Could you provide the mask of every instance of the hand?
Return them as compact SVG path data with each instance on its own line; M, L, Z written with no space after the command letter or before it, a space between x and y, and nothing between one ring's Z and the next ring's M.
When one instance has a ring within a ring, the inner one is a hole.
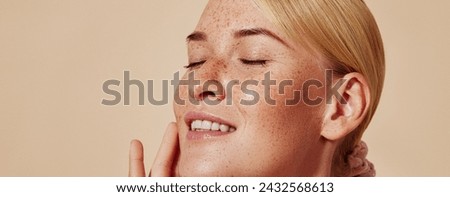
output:
M156 157L152 167L150 171L149 176L161 177L172 176L176 176L175 170L179 149L178 133L177 129L176 124L172 122L168 126L162 141ZM144 154L143 147L142 143L138 140L132 140L131 142L129 156L129 177L142 177L146 176L144 164Z

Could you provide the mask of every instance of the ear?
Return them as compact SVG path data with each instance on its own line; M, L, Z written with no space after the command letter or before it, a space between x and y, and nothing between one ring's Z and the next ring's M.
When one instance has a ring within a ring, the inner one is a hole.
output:
M324 118L323 122L321 135L325 138L332 141L343 139L348 134L352 131L362 122L366 115L370 104L370 93L368 85L363 75L359 73L350 73L341 78L336 84L338 85L343 84L339 87L327 88L327 102L325 108Z

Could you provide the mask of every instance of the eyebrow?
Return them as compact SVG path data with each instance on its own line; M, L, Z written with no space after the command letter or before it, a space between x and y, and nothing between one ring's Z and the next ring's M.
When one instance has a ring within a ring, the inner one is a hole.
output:
M251 28L249 29L245 29L239 30L234 33L234 37L236 38L240 38L252 36L262 35L267 36L278 41L279 42L289 48L293 48L290 45L281 38L274 33L269 30L262 28ZM188 42L197 41L207 41L207 37L206 33L198 31L195 31L186 38L187 43Z
M207 40L207 36L204 32L196 31L194 32L188 36L187 36L186 40L187 42L196 41L205 41Z
M236 37L234 38L239 38L251 36L262 35L267 36L278 41L279 42L289 48L291 48L288 43L274 33L269 30L262 28L253 28L249 29L245 29L237 31L234 36Z

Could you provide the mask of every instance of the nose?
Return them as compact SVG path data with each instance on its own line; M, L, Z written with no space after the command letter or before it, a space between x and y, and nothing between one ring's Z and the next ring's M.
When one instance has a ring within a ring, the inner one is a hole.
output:
M201 101L207 101L205 100L214 101L220 101L224 100L225 96L225 93L224 88L220 82L220 81L214 79L210 79L208 80L203 80L205 81L200 80L200 85L195 86L194 89L194 96L196 100Z
M208 65L206 64L194 72L194 78L198 81L194 86L193 95L189 95L198 101L204 102L207 104L218 104L226 98L224 85L221 79L221 73L224 73L220 69L225 67L214 65Z

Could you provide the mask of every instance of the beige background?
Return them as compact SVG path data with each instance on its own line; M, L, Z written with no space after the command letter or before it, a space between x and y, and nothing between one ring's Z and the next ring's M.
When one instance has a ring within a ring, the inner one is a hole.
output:
M117 0L68 0L64 1L48 0L35 1L27 0L0 0L0 176L126 176L128 147L130 139L139 138L145 143L147 163L151 163L167 122L173 119L171 105L161 106L137 106L137 96L132 97L132 106L118 106L108 107L101 105L101 100L109 97L101 91L103 82L110 79L123 80L123 70L130 70L132 78L142 80L154 79L159 91L162 79L171 79L174 72L182 69L186 62L185 36L193 30L207 0L162 0L158 1L140 0L121 1ZM379 110L365 137L370 147L369 157L376 165L379 176L450 176L450 128L450 85L450 23L450 0L434 0L429 2L421 0L366 0L378 20L386 46L388 65L385 90Z

